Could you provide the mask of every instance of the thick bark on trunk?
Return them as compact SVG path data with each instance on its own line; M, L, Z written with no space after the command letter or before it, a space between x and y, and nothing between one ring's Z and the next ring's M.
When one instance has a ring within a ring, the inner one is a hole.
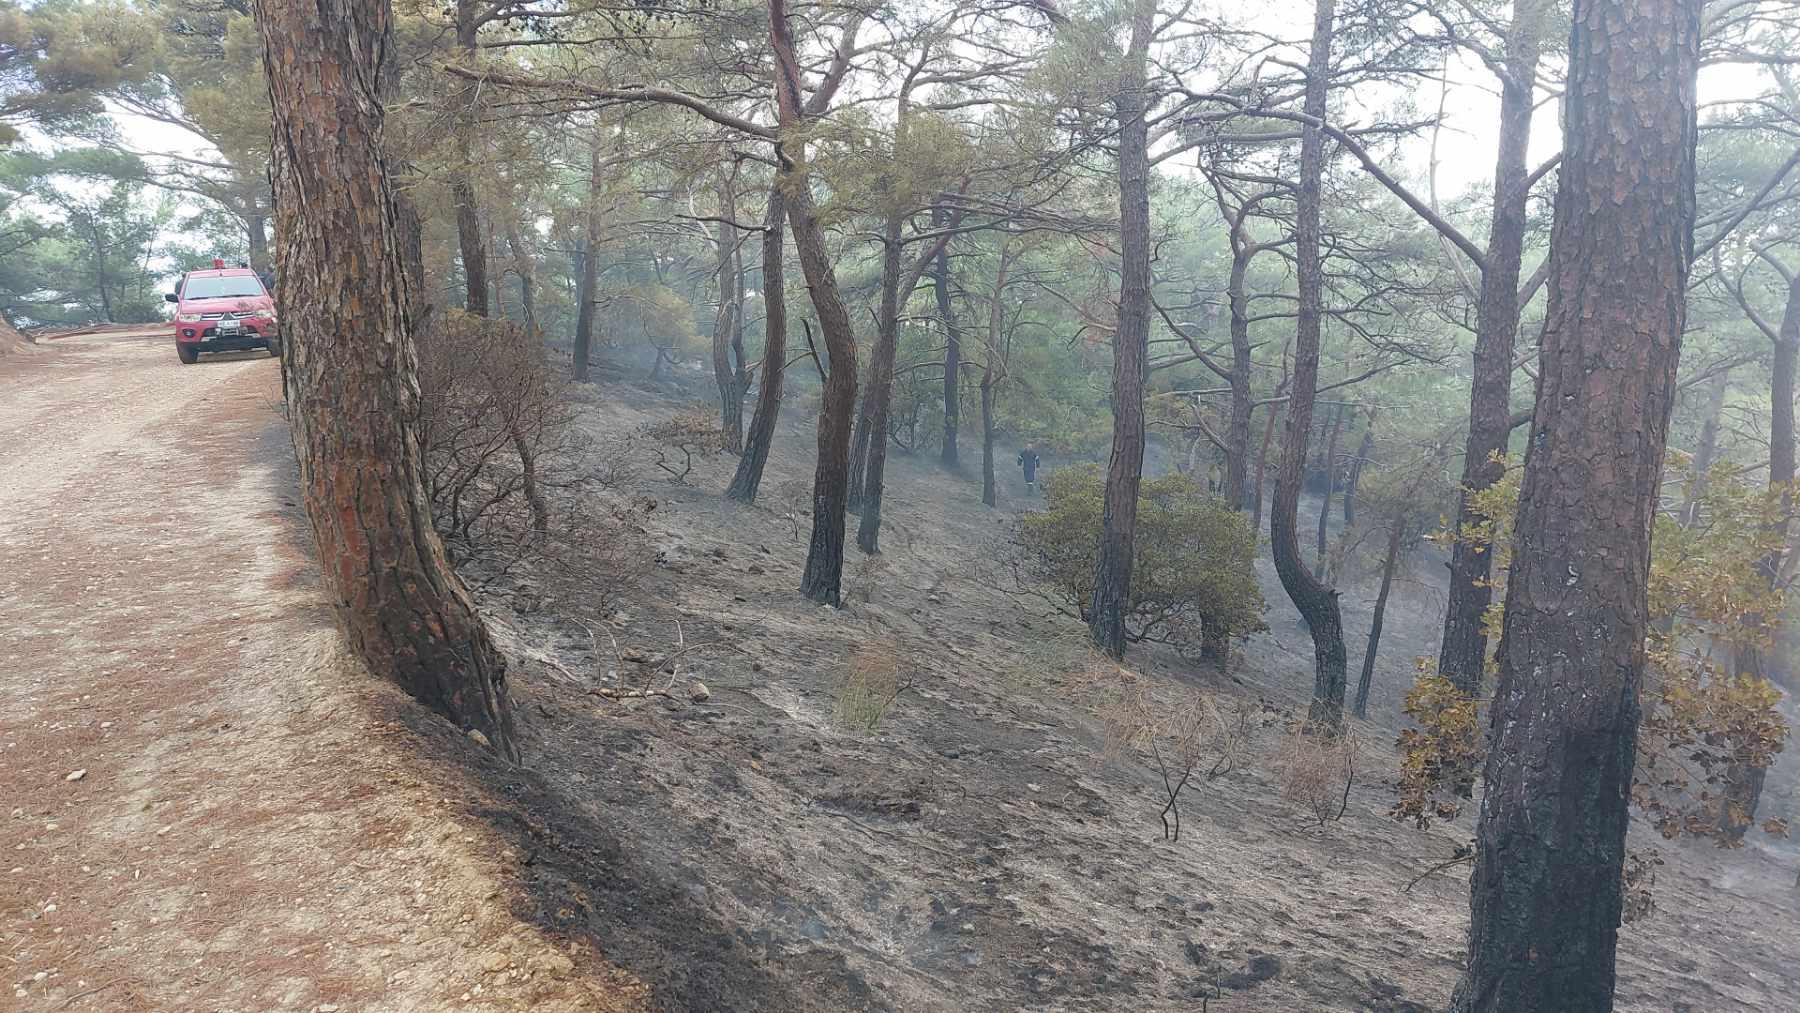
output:
M785 348L787 333L785 309L784 236L785 202L778 186L770 190L762 243L762 291L765 310L765 334L761 385L745 445L732 481L727 491L727 498L746 503L755 502L776 429L785 377Z
M1353 706L1354 717L1367 719L1367 708L1384 620L1394 575L1398 564L1407 517L1403 514L1391 522L1377 599L1374 603L1370 629Z
M851 514L860 514L863 503L863 496L870 438L868 397L869 393L866 384L854 412L854 425L849 460L847 468L848 484L846 507Z
M580 383L589 380L597 297L599 247L602 240L600 195L603 187L601 157L603 129L597 124L590 148L590 176L585 219L585 232L581 274L577 290L578 309L573 354L573 378Z
M273 114L281 309L291 365L290 418L303 498L338 619L350 645L369 667L510 758L518 755L502 654L496 648L432 526L415 421L418 395L409 292L393 202L381 153L383 106L377 88L379 63L389 34L389 4L338 0L257 0L256 11Z
M1506 69L1502 82L1499 147L1495 172L1495 196L1479 304L1470 399L1470 416L1457 518L1458 527L1476 523L1469 506L1469 493L1486 489L1505 473L1491 456L1506 449L1511 431L1510 395L1513 351L1521 310L1518 288L1529 195L1527 153L1534 108L1534 86L1542 40L1552 8L1548 0L1517 0L1507 39ZM1482 622L1492 599L1490 552L1459 539L1453 544L1448 597L1438 670L1466 694L1478 694L1484 671L1487 645Z
M933 280L938 313L946 334L943 386L943 438L939 461L946 467L955 468L960 466L958 442L960 398L959 391L959 373L961 366L960 329L954 311L947 249L940 249L933 262ZM948 215L940 208L933 211L933 228L942 229Z
M1576 0L1564 103L1565 145L1555 211L1540 376L1519 501L1516 544L1507 587L1474 873L1468 967L1452 1001L1456 1013L1582 1013L1612 1010L1624 859L1645 647L1650 539L1685 315L1695 208L1696 91L1701 0Z
M857 451L863 456L864 468L859 476L853 465L852 483L861 478L860 495L860 516L857 544L866 553L877 554L891 400L897 351L900 307L911 290L902 292L901 233L904 223L898 215L892 215L884 224L881 288L877 339L871 357L869 385L864 395L864 425Z
M1707 490L1710 472L1716 460L1720 422L1730 380L1730 370L1721 370L1714 378L1709 391L1706 411L1698 446L1693 458L1690 479L1678 516L1680 523L1685 527L1690 527L1698 521L1699 505Z
M1336 460L1337 448L1347 410L1341 405L1334 409L1323 461L1324 489L1317 524L1316 566L1323 572L1327 550L1330 511L1337 482Z
M857 346L851 319L838 288L825 236L817 217L801 145L777 144L777 186L782 189L796 249L820 326L830 364L818 420L812 532L799 592L814 601L835 607L840 605L850 440L856 400ZM784 0L769 0L770 41L776 64L775 91L779 123L785 133L799 129L809 119L800 94L802 75Z
M1303 481L1317 385L1323 292L1321 266L1321 189L1324 161L1324 136L1316 126L1306 125L1302 132L1296 224L1296 257L1298 264L1298 314L1293 375L1284 442L1270 512L1271 551L1282 585L1307 624L1313 640L1315 655L1315 689L1308 722L1329 731L1341 725L1345 690L1347 659L1337 592L1321 583L1305 566L1298 543L1297 507ZM1325 116L1336 0L1317 0L1304 104L1308 116L1320 121Z
M1150 300L1149 176L1146 81L1148 48L1154 31L1155 0L1137 0L1131 25L1131 34L1114 106L1119 128L1119 160L1121 280L1112 383L1113 436L1104 499L1102 526L1089 619L1092 643L1114 658L1122 658L1125 653L1136 522L1145 442L1144 389L1147 365Z
M1347 529L1355 523L1355 502L1362 471L1373 453L1374 444L1375 416L1372 409L1358 450L1346 479L1343 500L1343 520Z
M839 292L823 230L819 224L806 178L802 173L786 201L796 246L831 364L825 385L818 423L812 534L800 589L802 594L819 603L837 606L840 602L849 472L849 448L856 397L856 340L850 316Z
M423 238L423 224L412 201L396 193L393 198L396 217L396 237L400 250L403 270L408 280L412 317L412 332L415 336L429 333L436 308L428 299L425 275Z

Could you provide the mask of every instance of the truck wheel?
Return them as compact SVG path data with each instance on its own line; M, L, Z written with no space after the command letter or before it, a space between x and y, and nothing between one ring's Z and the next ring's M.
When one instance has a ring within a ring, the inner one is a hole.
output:
M182 364L195 364L199 354L197 348L191 345L177 343L177 350L178 356Z
M281 358L282 352L282 343L279 337L267 339L267 348L270 356L276 358Z

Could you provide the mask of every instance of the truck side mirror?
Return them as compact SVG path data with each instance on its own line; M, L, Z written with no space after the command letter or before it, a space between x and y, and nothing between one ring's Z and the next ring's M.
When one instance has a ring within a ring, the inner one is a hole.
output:
M165 293L164 298L166 302L173 303L179 303L179 296L173 292L169 293Z

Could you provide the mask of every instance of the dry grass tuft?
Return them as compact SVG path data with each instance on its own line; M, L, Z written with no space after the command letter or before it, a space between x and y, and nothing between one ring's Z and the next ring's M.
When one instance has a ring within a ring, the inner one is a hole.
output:
M853 651L845 667L839 671L835 692L834 722L841 731L868 734L876 730L898 697L913 685L910 678L905 678L899 652L890 642L872 642L859 645Z
M1302 726L1294 728L1283 741L1275 760L1283 799L1301 807L1310 824L1320 828L1343 817L1347 810L1349 794L1355 782L1358 742L1347 727L1334 734Z

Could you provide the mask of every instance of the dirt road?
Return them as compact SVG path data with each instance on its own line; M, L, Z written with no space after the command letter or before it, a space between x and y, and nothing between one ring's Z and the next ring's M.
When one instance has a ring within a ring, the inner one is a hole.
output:
M595 984L596 957L547 940L509 913L502 879L514 856L456 801L460 787L411 752L412 738L391 717L409 706L343 656L303 546L275 362L258 352L181 366L164 337L109 334L74 338L0 364L0 1010L377 1010L634 1008L630 983Z

